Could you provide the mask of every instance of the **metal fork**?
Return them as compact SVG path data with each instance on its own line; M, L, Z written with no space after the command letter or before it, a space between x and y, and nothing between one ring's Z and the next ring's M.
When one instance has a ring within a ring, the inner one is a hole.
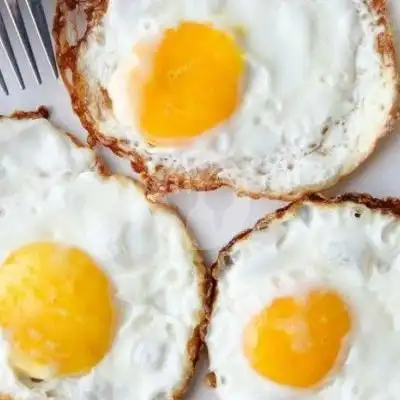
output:
M38 40L56 79L58 77L58 72L50 35L49 29L41 0L0 0L0 45L6 57L7 62L11 68L18 82L21 89L24 90L26 86L10 37L16 38L22 48L24 55L30 66L39 85L42 83L43 79L39 69L31 43ZM35 37L30 38L27 31L23 14L21 10L21 3L26 10L29 18L33 24L35 32ZM9 95L9 89L0 65L0 87L5 94ZM6 14L11 22L11 26L7 29L5 18Z

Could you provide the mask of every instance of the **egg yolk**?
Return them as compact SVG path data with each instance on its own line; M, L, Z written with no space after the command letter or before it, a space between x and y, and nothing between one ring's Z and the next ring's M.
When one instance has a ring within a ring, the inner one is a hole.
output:
M31 377L45 379L55 376L77 375L87 372L101 360L110 348L114 336L116 311L114 305L112 289L107 277L89 256L80 249L57 243L33 243L20 248L9 255L0 268L0 325L10 343L10 361L17 370Z
M229 118L238 106L242 76L244 71L244 60L239 47L230 35L209 25L193 22L182 22L181 24L164 32L153 57L151 71L146 78L142 87L139 103L139 120L140 128L148 142L157 145L167 145L191 139L210 129ZM136 73L131 78L136 81Z
M321 382L332 370L337 362L343 347L343 343L351 328L351 315L345 302L336 292L329 290L313 290L300 298L290 297L283 297L277 298L259 314L255 316L245 328L243 338L244 353L253 369L263 376L279 384L300 388L309 388Z

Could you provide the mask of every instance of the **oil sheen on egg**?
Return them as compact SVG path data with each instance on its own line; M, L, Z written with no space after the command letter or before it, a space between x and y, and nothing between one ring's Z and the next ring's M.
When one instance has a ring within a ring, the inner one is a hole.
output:
M188 345L198 324L202 322L203 306L201 295L204 271L196 251L180 219L167 207L148 202L141 188L126 177L105 177L100 173L97 156L89 149L76 146L68 136L37 115L36 119L0 119L0 198L0 394L23 400L66 399L90 400L94 399L145 400L171 397L184 388L192 371L195 347L189 355Z
M102 20L90 33L79 55L79 65L88 81L88 90L95 99L96 83L106 89L111 101L111 109L103 112L89 101L89 111L93 114L99 131L105 135L121 139L143 159L150 174L158 172L157 165L165 166L169 172L193 174L211 167L220 180L248 192L274 195L294 193L330 184L340 176L353 170L373 149L389 118L397 95L395 70L393 61L377 52L377 37L384 28L377 26L377 16L363 0L316 1L302 0L253 0L250 8L247 0L161 1L135 1L128 5L122 0L111 0Z
M396 398L399 391L400 331L398 280L400 268L400 221L396 215L367 207L374 202L368 199L357 202L344 200L338 203L306 201L293 204L282 214L268 222L262 222L250 233L238 239L220 254L218 288L207 338L211 372L215 372L218 394L221 399L238 400L267 399L311 399L315 400Z

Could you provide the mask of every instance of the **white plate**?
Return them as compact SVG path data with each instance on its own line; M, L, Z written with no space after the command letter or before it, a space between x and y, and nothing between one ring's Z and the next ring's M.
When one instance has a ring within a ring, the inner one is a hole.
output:
M218 250L239 232L253 225L259 218L283 204L282 202L263 200L253 200L246 198L238 198L229 190L220 190L210 193L180 193L169 197L170 201L180 209L181 213L185 216L200 245L204 249L208 263L212 262ZM28 68L22 67L25 77L30 78L27 85L28 89L24 91L19 90L12 75L7 76L10 83L12 95L7 98L0 93L0 114L4 115L16 110L31 110L40 105L47 105L52 112L52 120L62 127L85 139L85 132L71 109L69 97L61 82L55 81L50 68L44 60L39 60L39 65L45 77L43 86L37 85L31 72ZM400 197L400 128L396 128L396 133L381 141L374 155L351 176L328 193L334 195L349 191L366 192L378 197L395 196ZM203 377L206 366L204 360L200 366L194 386L187 397L188 400L217 400L216 396L203 385ZM400 56L400 2L396 0L390 0L392 11L392 22L398 43L398 53ZM107 160L116 170L132 175L128 162L118 159L105 149L104 155ZM47 7L47 12L50 21L53 8L52 1L43 0ZM3 65L4 57L0 50L0 69ZM17 49L17 54L22 61L23 55L21 49ZM36 49L36 54L41 55L41 49Z

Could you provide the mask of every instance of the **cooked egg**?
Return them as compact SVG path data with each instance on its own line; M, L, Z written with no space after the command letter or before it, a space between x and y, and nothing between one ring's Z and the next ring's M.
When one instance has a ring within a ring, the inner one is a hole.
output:
M240 236L221 252L216 266L217 288L207 339L211 370L215 375L218 395L221 399L240 400L268 398L275 399L373 399L380 398L395 399L399 391L400 330L398 282L400 267L400 224L394 201L381 201L363 196L346 196L332 201L317 197L293 204L286 209L260 221L253 230Z
M55 38L59 44L59 61L77 110L93 138L109 146L117 153L131 158L135 168L151 181L153 190L170 191L177 187L193 189L211 189L225 184L247 194L293 198L307 192L329 186L358 166L374 148L377 139L388 130L388 122L394 119L394 106L397 95L397 79L392 38L387 25L386 9L377 7L373 1L351 0L321 1L297 0L253 0L250 8L247 0L224 0L134 1L112 0L106 5L85 5L86 14L92 16L90 28L74 49L75 22L67 5L59 4ZM81 5L75 11L83 14Z
M180 219L167 206L148 202L140 186L128 178L102 175L102 166L92 150L75 145L70 138L37 114L32 118L16 119L0 118L0 198L0 394L23 400L46 399L123 399L152 400L159 398L169 398L182 392L192 374L200 344L197 337L197 326L204 322L203 298L204 272L201 260Z

